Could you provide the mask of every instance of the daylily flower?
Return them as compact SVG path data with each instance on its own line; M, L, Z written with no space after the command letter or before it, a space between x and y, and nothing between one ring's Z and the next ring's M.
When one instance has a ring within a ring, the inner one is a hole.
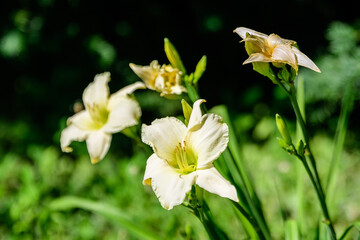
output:
M73 148L69 147L72 141L82 141L86 140L88 150L92 163L94 164L103 159L109 149L113 133L119 132L128 127L136 125L141 115L141 110L138 102L127 95L133 93L136 89L145 88L145 86L141 81L127 86L120 90L110 96L108 84L110 80L110 73L106 72L101 74L96 75L93 82L88 85L84 91L83 96L83 102L86 108L67 119L67 127L62 131L60 140L61 146L63 152L71 152Z
M242 38L245 43L245 47L249 57L243 64L258 62L271 62L275 64L289 64L297 73L298 69L298 65L306 67L316 72L320 72L320 70L315 64L315 63L299 50L296 46L296 42L291 40L284 39L277 35L273 34L267 35L247 28L241 27L237 27L234 31Z
M151 146L155 153L148 158L143 183L147 185L151 185L163 208L170 210L175 206L184 202L186 195L191 189L193 184L197 184L200 187L210 192L234 201L238 201L237 193L235 187L221 175L214 166L213 163L227 147L228 141L228 128L226 124L222 122L221 117L215 114L201 114L200 104L206 100L197 100L193 106L193 110L190 116L188 127L175 117L168 117L154 120L150 126L143 124L142 129L142 141Z
M175 68L170 65L165 65L165 64L160 67L157 60L153 60L149 66L144 66L138 65L131 63L129 65L132 70L143 80L145 84L149 89L157 91L161 93L161 96L175 95L179 95L183 92L187 91L185 87L181 85L181 78L182 72Z

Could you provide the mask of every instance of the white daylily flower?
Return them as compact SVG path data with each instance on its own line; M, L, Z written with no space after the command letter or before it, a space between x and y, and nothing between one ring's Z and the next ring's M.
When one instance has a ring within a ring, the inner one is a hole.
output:
M148 88L160 92L160 96L179 95L183 92L187 92L186 88L181 84L181 78L182 72L175 68L170 65L165 65L165 64L160 67L157 60L153 60L149 66L144 66L138 65L131 63L129 65L136 75L142 79L147 87Z
M132 99L128 95L134 92L136 89L145 88L145 86L141 81L127 86L111 95L109 91L108 83L110 80L110 73L106 72L101 74L96 75L93 82L89 84L84 91L83 98L85 109L68 118L67 123L68 126L62 131L60 140L62 151L67 152L71 152L73 148L69 147L72 141L82 141L86 140L87 147L92 163L94 164L103 159L109 149L113 133L119 132L125 128L138 124L138 120L141 115L141 110L139 105L136 100Z
M320 72L320 69L316 66L314 62L304 54L296 47L295 48L296 43L295 41L284 39L277 35L273 34L268 35L243 27L239 27L234 30L242 39L245 43L245 48L250 57L242 63L244 64L256 62L264 62L283 63L288 64L296 70L297 73L298 69L298 65L306 67L316 72Z
M227 147L228 141L228 128L226 124L222 122L221 117L215 114L201 114L200 104L206 100L197 100L194 104L187 128L179 119L172 117L168 117L154 120L150 126L143 124L142 129L142 141L152 147L154 152L147 161L143 184L151 185L161 204L164 208L170 210L175 206L183 203L187 193L191 190L193 184L196 184L202 188L210 192L234 201L238 201L237 193L235 188L230 182L223 178L213 165L213 163Z

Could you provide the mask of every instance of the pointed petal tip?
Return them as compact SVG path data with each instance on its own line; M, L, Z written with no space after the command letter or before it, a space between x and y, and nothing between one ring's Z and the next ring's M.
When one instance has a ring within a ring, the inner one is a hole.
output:
M69 153L73 151L73 149L72 148L67 146L68 147L63 147L62 150L62 152Z

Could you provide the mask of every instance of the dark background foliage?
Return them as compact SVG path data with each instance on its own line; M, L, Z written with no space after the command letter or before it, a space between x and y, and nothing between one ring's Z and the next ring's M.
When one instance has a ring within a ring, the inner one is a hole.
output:
M81 100L82 91L98 72L110 71L113 79L109 87L114 91L125 85L138 80L128 66L129 62L145 65L157 58L162 64L167 62L163 49L163 38L168 37L178 49L188 71L192 71L203 54L208 56L208 68L200 83L200 95L207 99L210 106L225 103L234 112L253 111L257 103L266 103L265 112L273 113L276 109L288 109L287 103L281 99L273 98L274 84L253 72L251 65L241 66L247 56L238 36L232 32L237 26L245 26L269 34L274 32L285 38L296 40L302 51L314 59L326 49L327 43L324 36L329 23L335 20L352 23L357 17L355 1L316 1L310 0L282 1L92 1L70 0L66 1L44 0L5 1L0 9L0 29L1 47L0 64L2 71L1 118L6 132L10 131L6 124L17 122L23 127L19 137L26 142L36 142L48 144L59 139L53 139L53 135L59 128L59 121L64 117L72 115L72 104L77 100ZM260 114L264 113L264 108L260 107Z

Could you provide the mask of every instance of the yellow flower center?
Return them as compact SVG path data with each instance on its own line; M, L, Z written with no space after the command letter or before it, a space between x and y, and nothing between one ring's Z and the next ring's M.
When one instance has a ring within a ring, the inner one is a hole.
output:
M197 164L197 157L192 149L187 146L185 140L183 143L179 143L179 145L175 147L174 152L176 162L172 163L173 166L181 171L181 173L186 174L190 173L196 170Z
M106 108L94 103L93 105L87 105L87 109L93 121L95 126L94 127L98 129L99 129L103 126L104 126L108 119L109 113L109 112Z

